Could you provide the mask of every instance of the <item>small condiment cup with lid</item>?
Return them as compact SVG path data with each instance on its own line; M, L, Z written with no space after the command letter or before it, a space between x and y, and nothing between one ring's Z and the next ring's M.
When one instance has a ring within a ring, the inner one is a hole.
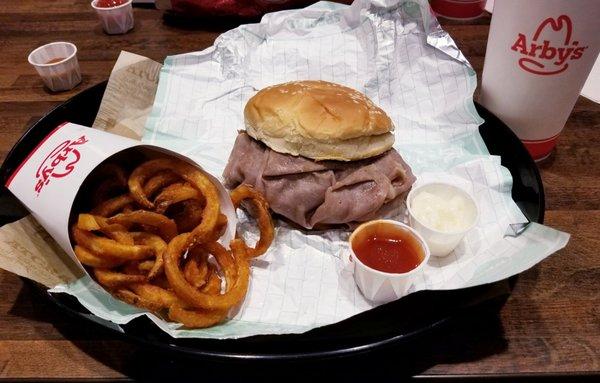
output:
M103 0L93 0L91 3L92 8L95 10L102 24L103 30L108 34L122 34L126 33L134 27L134 19L132 5L132 0L113 0L109 1Z
M410 226L419 232L426 241L432 256L443 257L448 255L455 249L464 237L477 223L479 216L479 210L475 198L467 191L451 183L443 182L429 182L418 185L411 190L407 197L407 204Z
M420 234L406 224L397 221L384 219L370 221L362 224L356 228L349 238L350 254L354 267L354 279L365 298L374 302L383 303L392 301L405 296L413 284L416 278L420 277L429 258L430 254L427 244Z
M70 90L80 83L82 79L77 58L77 49L75 45L69 42L54 42L38 47L29 54L28 59L29 63L33 66L41 77L45 85L52 91L61 91Z

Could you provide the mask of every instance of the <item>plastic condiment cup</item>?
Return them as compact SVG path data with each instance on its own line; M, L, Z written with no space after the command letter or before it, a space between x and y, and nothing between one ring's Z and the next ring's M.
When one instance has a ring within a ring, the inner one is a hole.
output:
M98 7L97 4L98 0L93 0L91 5L95 10L102 24L104 31L108 34L122 34L126 33L134 27L134 21L132 5L132 0L129 0L120 5L112 7Z
M476 224L479 218L479 208L473 196L465 190L453 184L442 182L432 182L422 184L412 189L407 196L407 205L410 225L422 235L428 245L432 256L442 257L446 256L452 252L458 245L464 237ZM425 191L450 198L453 194L461 195L472 204L473 210L470 215L470 221L465 227L465 229L453 231L443 231L437 230L427 225L416 218L413 208L413 199L420 193Z
M37 48L30 53L28 57L28 61L36 70L48 88L53 91L63 91L71 89L80 83L82 79L76 54L77 50L76 46L69 42L53 42Z
M424 239L419 233L409 226L403 223L392 220L374 220L362 224L354 230L349 239L351 260L354 265L354 277L355 281L365 298L375 302L383 303L392 301L405 296L415 280L422 274L424 266L426 265L430 257L430 251ZM381 224L394 226L407 232L415 238L423 251L424 257L416 268L403 273L394 273L379 271L368 266L363 263L354 252L353 248L353 244L357 234L366 229L368 226Z

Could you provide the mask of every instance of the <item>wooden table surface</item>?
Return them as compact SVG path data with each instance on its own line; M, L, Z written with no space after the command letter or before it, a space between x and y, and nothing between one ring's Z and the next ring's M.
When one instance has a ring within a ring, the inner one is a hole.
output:
M303 378L333 370L350 376L367 363L374 366L371 372L436 376L463 376L509 374L587 374L600 371L600 202L600 105L581 97L578 101L558 145L558 151L541 169L546 196L546 224L572 234L571 240L566 248L525 273L518 279L513 293L498 314L490 310L481 309L464 314L423 341L410 352L392 349L359 358L354 362L333 361L303 369ZM8 151L26 129L54 106L81 91L106 79L120 51L126 50L161 61L168 55L203 49L211 45L216 37L230 27L212 26L182 28L166 24L160 12L152 9L135 9L135 30L125 36L108 36L103 33L87 1L57 0L49 2L0 0L0 160L4 159ZM0 378L94 379L145 378L174 373L220 377L223 371L236 371L240 378L248 378L247 368L225 368L217 363L202 363L170 360L166 355L158 355L126 342L97 327L66 316L16 276L0 270ZM48 41L69 40L76 44L84 82L72 91L52 95L45 90L40 79L27 62L27 53ZM480 75L482 69L489 26L489 16L468 23L442 22ZM273 368L267 367L261 372L272 376Z

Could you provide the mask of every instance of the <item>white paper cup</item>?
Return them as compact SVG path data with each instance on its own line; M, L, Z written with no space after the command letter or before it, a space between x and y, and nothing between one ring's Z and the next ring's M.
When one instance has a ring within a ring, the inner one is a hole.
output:
M523 142L534 160L542 160L551 154L600 52L600 1L545 0L541 1L505 0L495 2L486 51L479 102L509 126Z
M138 141L71 123L63 123L47 135L29 154L10 176L5 185L26 207L38 221L74 261L78 263L72 247L69 232L69 222L72 215L73 204L84 181L97 166L113 155L131 149L156 155L158 151L166 156L178 158L195 166L201 171L201 167L189 158L162 148L144 144ZM228 192L216 178L206 173L218 189L222 213L227 216L228 226L222 238L226 246L234 237L237 220L237 216Z
M477 223L479 216L479 210L476 202L472 195L465 190L459 187L449 183L439 182L430 182L414 187L409 193L407 197L407 207L409 215L410 226L419 232L425 240L433 256L441 257L446 256L453 251L464 237ZM416 218L413 208L412 203L415 197L424 190L439 195L445 195L449 196L455 194L462 196L471 204L471 211L466 212L470 221L464 230L460 230L448 232L437 230L427 225Z
M82 79L76 54L77 50L76 46L69 42L53 42L37 48L30 53L28 57L28 61L36 70L41 77L45 85L52 91L61 91L70 90L80 83Z
M134 27L134 20L132 6L132 0L129 0L125 3L114 7L104 8L96 6L97 0L93 0L91 5L95 10L102 24L104 31L108 34L122 34L126 33Z
M421 235L409 226L397 221L391 220L374 220L365 223L356 228L349 239L351 259L354 265L354 278L357 285L365 297L374 302L384 303L398 299L406 295L408 291L413 284L414 280L422 274L424 266L426 265L430 257L430 251L425 241ZM392 273L380 271L372 268L364 264L355 254L353 250L353 243L358 233L371 225L379 225L384 224L395 226L406 231L417 239L422 248L425 255L420 264L415 268L405 273Z

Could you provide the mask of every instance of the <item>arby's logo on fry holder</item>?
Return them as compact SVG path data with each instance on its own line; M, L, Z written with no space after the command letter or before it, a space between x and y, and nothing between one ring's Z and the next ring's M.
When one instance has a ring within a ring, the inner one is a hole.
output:
M76 163L80 161L81 156L80 147L89 141L84 134L75 140L65 140L53 149L45 158L39 166L35 174L36 179L35 190L38 196L45 186L49 184L52 178L61 178L70 174L74 169Z
M127 149L140 146L140 150L147 147L138 141L116 135L70 122L63 122L55 127L35 143L35 147L31 148L32 139L18 147L19 152L24 156L5 182L5 186L23 204L69 256L76 261L71 241L71 224L73 204L82 184L95 168L108 158Z
M520 32L517 38L510 49L519 53L521 57L518 61L519 67L528 72L538 75L555 75L563 72L568 69L570 61L580 59L585 52L588 46L580 46L580 42L573 39L573 25L570 17L566 15L562 15L556 18L549 17L542 21L531 38ZM562 34L563 39L549 39L554 34Z

